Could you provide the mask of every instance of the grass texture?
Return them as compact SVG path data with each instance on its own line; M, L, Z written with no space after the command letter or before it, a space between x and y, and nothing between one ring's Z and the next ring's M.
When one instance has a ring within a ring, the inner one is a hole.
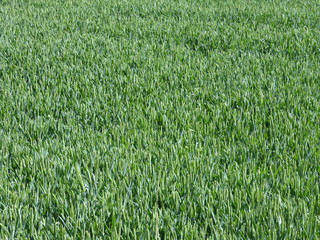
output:
M239 0L230 1L214 0L60 0L0 0L0 239L261 239L320 239L320 233L320 13L320 2L316 0L269 1Z

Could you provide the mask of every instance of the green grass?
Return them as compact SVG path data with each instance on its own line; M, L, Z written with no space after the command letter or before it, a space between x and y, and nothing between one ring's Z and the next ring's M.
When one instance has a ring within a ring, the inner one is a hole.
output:
M320 2L316 0L269 1L238 0L232 1L192 0L67 0L63 1L33 0L0 0L0 239L290 239L320 239L320 229Z

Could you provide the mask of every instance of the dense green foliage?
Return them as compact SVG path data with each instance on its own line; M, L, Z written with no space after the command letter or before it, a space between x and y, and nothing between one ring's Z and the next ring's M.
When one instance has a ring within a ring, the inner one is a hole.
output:
M192 0L69 0L59 1L37 0L0 0L0 239L320 239L320 233L320 90L320 1L315 1Z

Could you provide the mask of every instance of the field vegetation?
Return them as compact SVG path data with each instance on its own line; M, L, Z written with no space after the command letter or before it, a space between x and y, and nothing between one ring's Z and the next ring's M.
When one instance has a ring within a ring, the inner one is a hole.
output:
M241 0L63 0L0 0L0 239L290 239L320 239L320 2L316 0L267 1Z

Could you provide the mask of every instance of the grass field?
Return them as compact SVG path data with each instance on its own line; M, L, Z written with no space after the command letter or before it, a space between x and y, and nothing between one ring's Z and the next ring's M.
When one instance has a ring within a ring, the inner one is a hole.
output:
M0 0L0 239L243 239L320 239L320 0L267 1L241 0L230 1L214 0L64 0Z

